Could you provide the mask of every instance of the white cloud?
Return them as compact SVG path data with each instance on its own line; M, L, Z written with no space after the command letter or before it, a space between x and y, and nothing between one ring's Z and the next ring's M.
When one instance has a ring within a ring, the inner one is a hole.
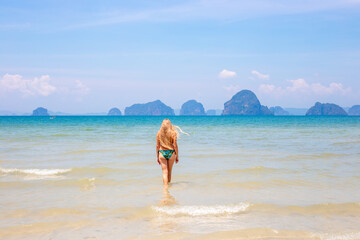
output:
M37 93L44 96L47 96L54 92L56 89L56 87L52 85L51 86L49 82L50 80L50 76L48 75L44 75L39 78L34 78L34 80L33 81L29 81L30 89L32 89L32 92L36 94Z
M319 94L330 94L339 93L342 95L344 95L350 92L351 92L351 88L344 88L342 84L340 83L336 83L332 82L328 87L322 85L318 83L314 84L312 84L312 91Z
M259 86L259 90L262 92L269 93L274 91L276 87L274 86L276 85L268 84L262 84Z
M6 89L14 90L17 89L26 89L26 85L21 75L16 74L16 75L5 74L0 81L2 87L3 87Z
M336 82L331 83L327 86L320 83L309 83L305 80L301 78L294 80L287 80L292 85L284 87L277 86L270 84L261 84L259 87L259 91L266 93L271 93L276 95L280 95L301 94L326 95L344 95L351 92L351 88L346 88L340 83L334 83Z
M250 72L258 78L258 79L263 80L269 80L270 76L271 75L265 74L263 74L257 71L254 70Z
M308 91L310 88L310 86L304 79L300 78L299 79L293 80L288 80L288 82L292 83L292 85L287 87L286 86L286 90L291 92L300 91Z
M76 90L75 92L81 95L85 95L89 93L90 92L90 88L89 88L83 83L79 80L76 80Z
M18 91L24 94L25 95L38 95L47 96L51 94L56 91L56 87L50 84L50 76L48 75L44 75L39 78L35 77L34 79L23 79L23 77L22 76L17 74L13 75L9 74L5 74L0 80L0 87L6 89L4 90Z
M225 69L223 70L219 73L218 77L222 79L231 78L235 77L237 75L236 72L232 71L230 71Z

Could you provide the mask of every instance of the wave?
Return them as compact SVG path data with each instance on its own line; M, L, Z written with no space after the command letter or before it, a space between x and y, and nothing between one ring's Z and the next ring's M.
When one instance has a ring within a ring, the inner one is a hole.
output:
M181 206L177 205L167 206L151 206L152 210L158 213L173 216L200 216L223 215L237 214L246 212L259 213L288 214L316 215L351 216L360 216L360 203L355 202L345 203L324 203L304 206L288 205L282 206L273 204L241 202L237 204L221 205L199 205Z
M50 176L59 175L70 172L72 170L70 169L26 169L8 168L0 168L0 174L7 175L5 174L18 175L27 175L46 176Z
M75 168L61 169L28 169L6 168L0 168L0 175L23 175L44 176L57 176L65 174L79 175L94 174L103 174L113 172L123 172L128 170L116 168L100 167L90 168L92 167L73 167Z
M203 205L197 206L198 205L188 206L152 206L152 209L157 212L160 213L173 216L178 215L197 216L220 215L229 214L233 214L237 213L244 212L247 210L250 205L249 203L238 203L240 204L228 205L217 205L207 206Z

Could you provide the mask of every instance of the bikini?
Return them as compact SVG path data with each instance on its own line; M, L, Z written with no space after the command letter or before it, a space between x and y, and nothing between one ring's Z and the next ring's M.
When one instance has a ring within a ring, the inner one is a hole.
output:
M163 155L166 160L169 160L174 152L176 151L174 150L159 150L159 152Z

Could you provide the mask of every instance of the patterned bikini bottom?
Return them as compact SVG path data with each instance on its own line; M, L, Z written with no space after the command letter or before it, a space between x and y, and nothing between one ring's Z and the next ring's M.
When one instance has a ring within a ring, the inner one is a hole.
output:
M159 152L163 155L166 160L169 160L174 152L176 151L172 150L159 150Z

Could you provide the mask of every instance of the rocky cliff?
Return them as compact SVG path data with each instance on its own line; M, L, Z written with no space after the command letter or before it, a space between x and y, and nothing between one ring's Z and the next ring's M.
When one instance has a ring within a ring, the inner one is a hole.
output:
M309 109L306 113L307 116L311 116L330 115L347 115L347 114L344 109L339 106L335 104L329 103L325 103L323 104L319 102L316 102L314 106Z
M174 110L170 107L166 105L159 100L143 104L135 104L129 107L125 107L125 115L136 115L140 116L149 115L159 115L157 116L164 115L175 115Z
M259 101L255 94L251 91L249 90L242 90L233 96L229 101L224 104L224 109L222 115L273 115L273 111L272 113L266 106L262 106Z
M186 102L182 105L180 112L180 115L205 115L205 111L203 105L195 100L190 100Z
M112 116L121 116L122 115L121 111L117 108L111 108L108 113L107 115Z
M34 110L33 111L32 116L49 116L48 111L47 109L42 107L39 107Z

